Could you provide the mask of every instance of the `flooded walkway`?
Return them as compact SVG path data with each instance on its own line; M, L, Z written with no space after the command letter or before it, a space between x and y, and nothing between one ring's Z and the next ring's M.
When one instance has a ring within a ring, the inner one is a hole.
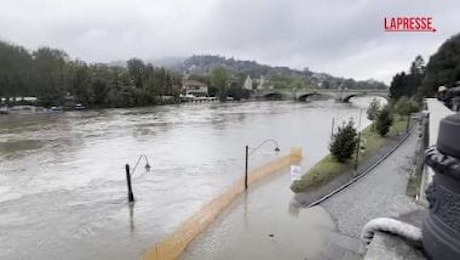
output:
M219 218L186 249L182 257L184 259L306 259L320 259L322 249L329 240L329 235L334 229L334 222L327 212L320 208L305 210L289 209L289 203L293 193L289 189L290 179L289 172L284 171L251 187L246 194L239 197Z
M288 187L290 183L288 172L282 172L278 175L266 180L251 188L248 193L237 200L209 229L201 235L187 248L182 257L184 259L362 259L359 254L361 243L360 238L361 230L365 224L373 218L382 217L392 217L421 208L405 194L409 174L408 170L414 151L417 138L417 134L412 134L395 152L366 176L318 206L312 208L296 210L288 207L292 194Z

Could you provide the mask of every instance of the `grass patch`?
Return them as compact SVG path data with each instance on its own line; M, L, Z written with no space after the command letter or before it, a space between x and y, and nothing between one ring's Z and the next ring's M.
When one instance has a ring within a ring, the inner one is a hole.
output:
M331 154L329 154L321 160L302 176L301 180L295 181L291 184L291 190L296 193L305 191L312 188L318 187L332 180L338 176L354 167L355 160L355 156L350 160L345 163L339 163L333 158ZM393 123L387 136L383 137L379 136L376 132L372 131L372 125L369 126L361 132L361 138L366 140L365 151L359 154L358 165L367 160L372 156L373 156L378 149L386 145L395 137L406 131L407 118L396 115Z

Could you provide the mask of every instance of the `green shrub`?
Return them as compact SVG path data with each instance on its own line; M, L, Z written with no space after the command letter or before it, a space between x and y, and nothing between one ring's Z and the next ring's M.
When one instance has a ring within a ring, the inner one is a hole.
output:
M393 117L388 106L385 106L380 112L377 117L376 125L376 129L378 134L383 137L384 136L388 133L393 123Z
M330 154L318 162L303 175L300 180L292 182L290 189L296 193L309 191L309 189L313 189L327 183L344 173L353 168L353 162L351 161L344 163L340 163ZM371 125L362 131L361 136L367 140L365 152L359 157L359 163L367 161L372 156L382 147L389 143L392 137L398 136L402 130L406 129L406 120L400 116L395 116L394 121L387 135L389 137L381 137L378 133L371 131Z
M394 104L393 108L394 112L398 113L400 115L407 116L413 113L417 112L421 110L421 102L419 102L414 99L410 99L404 96L403 96Z
M376 118L379 112L381 107L379 99L373 98L368 108L367 113L367 117L369 120L374 121Z
M343 163L350 159L353 155L357 142L357 132L354 126L353 120L350 120L347 124L343 124L340 128L339 126L337 133L334 136L331 144L330 145L329 150L335 159L339 162Z

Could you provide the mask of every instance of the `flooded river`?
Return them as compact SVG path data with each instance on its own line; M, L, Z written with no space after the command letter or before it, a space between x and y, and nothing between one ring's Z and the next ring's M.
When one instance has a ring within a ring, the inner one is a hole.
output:
M244 174L244 145L254 146L269 137L278 141L281 150L277 156L269 142L250 157L250 168L282 154L286 154L292 146L302 147L304 153L303 170L307 169L327 153L327 146L331 133L331 121L334 116L337 123L350 117L358 117L361 108L366 107L371 98L355 98L352 104L339 104L332 101L320 101L308 103L297 103L285 101L267 102L193 104L127 109L116 109L70 112L58 114L9 116L0 116L0 259L135 259L146 249L174 230L180 223ZM148 157L151 169L146 171L142 160L133 177L133 188L136 202L133 208L128 205L124 166L127 162L133 166L142 153ZM362 125L368 125L364 109Z

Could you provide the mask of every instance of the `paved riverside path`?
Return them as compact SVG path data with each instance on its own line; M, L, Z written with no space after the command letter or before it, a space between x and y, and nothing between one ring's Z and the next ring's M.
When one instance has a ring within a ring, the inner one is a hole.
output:
M361 230L366 223L371 220L378 217L394 217L422 208L406 195L406 188L409 177L409 169L411 165L417 142L418 135L414 131L403 144L385 160L379 165L365 176L344 190L319 205L328 211L336 221L338 230L341 234L356 238L360 238Z
M221 214L213 224L190 244L182 255L181 259L323 259L362 259L358 253L361 245L359 238L362 227L371 219L384 216L395 216L420 208L405 195L406 186L409 176L407 170L416 145L417 136L414 132L394 153L367 175L320 205L312 208L296 210L288 207L293 195L289 188L290 182L288 170L267 178L256 185L251 186L246 194L236 199L228 209Z

